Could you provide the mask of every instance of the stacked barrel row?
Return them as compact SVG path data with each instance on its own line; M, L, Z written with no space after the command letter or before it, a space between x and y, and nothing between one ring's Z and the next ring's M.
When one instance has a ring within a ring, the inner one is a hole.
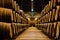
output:
M12 38L17 35L22 31L26 29L27 27L25 26L28 26L28 19L27 21L26 16L23 11L24 10L21 10L19 5L17 5L19 4L15 2L17 1L11 0L0 0L0 38L3 38L1 39L6 38L7 39ZM25 24L25 25L24 26L24 24Z
M41 15L37 21L39 21L37 23L39 24L38 28L43 30L43 32L44 32L54 39L58 39L56 40L60 39L60 0L53 0L49 1L49 2L41 12Z

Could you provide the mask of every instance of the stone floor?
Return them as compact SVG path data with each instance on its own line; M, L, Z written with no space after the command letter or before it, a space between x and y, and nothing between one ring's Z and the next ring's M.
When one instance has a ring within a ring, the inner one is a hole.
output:
M43 33L41 32L43 31L39 30L35 27L30 27L26 30L20 35L15 39L18 40L52 40L50 38Z

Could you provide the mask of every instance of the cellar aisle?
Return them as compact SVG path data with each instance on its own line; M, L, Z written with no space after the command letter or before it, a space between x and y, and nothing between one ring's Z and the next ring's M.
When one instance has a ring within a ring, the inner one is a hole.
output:
M43 34L41 30L39 30L35 27L30 27L26 30L20 35L15 39L18 40L52 40L49 38L44 34Z

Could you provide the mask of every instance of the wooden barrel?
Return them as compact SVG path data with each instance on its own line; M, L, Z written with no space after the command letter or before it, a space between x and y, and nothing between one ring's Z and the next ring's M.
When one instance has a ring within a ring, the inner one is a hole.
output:
M15 27L15 33L17 36L18 31L17 33L17 28L16 24L18 23L14 23Z
M18 6L19 6L17 2L16 7L17 5L16 9L17 7L16 11L18 12Z
M54 8L58 5L60 5L60 0L51 0L52 4L52 5Z
M20 23L17 24L18 30L17 28L18 33L22 31L23 28L22 27L20 24Z
M46 19L44 20L45 16L42 17L42 22L45 22ZM44 20L44 21L43 20Z
M50 18L50 13L48 11L48 23Z
M13 20L13 14L11 9L1 8L0 9L0 16L1 14L0 19L1 19L0 22L7 22L11 23Z
M13 22L17 23L16 22L16 14L14 10L13 12Z
M51 9L50 5L52 4L47 4L45 7L45 12L43 13L47 12L46 13ZM50 1L48 2L50 3Z
M50 11L50 22L52 22L52 13L54 12Z
M50 24L48 22L47 27L47 34L49 34L49 28Z
M51 15L48 11L49 16L49 20L48 18L49 22L50 22L50 20L51 16L50 18Z
M58 19L56 20L60 21L60 5L57 13L58 15ZM56 11L57 11L57 10L56 9Z
M42 28L43 32L45 32L45 28L44 24L42 24L43 30Z
M52 7L56 7L56 0L51 0L52 6Z
M14 8L13 8L15 12L16 10L16 1L13 2Z
M52 23L50 23L49 30L49 36L51 36L52 30Z
M46 33L47 35L47 31L48 23L46 23Z
M4 9L3 8L1 9L0 7L0 21L2 21L2 16Z
M51 23L48 23L49 28L47 32L48 32L48 35L50 35L50 27Z
M13 1L15 0L0 0L0 7L12 9L13 7Z
M55 9L53 9L52 12L52 22L55 21Z
M46 17L46 22L49 22L49 13L46 15L47 19Z
M43 30L42 29L42 24L40 24L38 28L39 29Z
M46 23L47 21L47 16L46 18L47 13L42 20L45 21L43 20L44 18Z
M52 8L52 3L53 2L49 1L49 6L51 10Z
M18 25L21 23L14 23L15 27L15 35L17 35L19 34L19 31L20 33L22 28L21 25Z
M18 12L19 14L20 7L18 4Z
M13 31L11 25L11 23L6 23L0 22L0 37L3 38L12 38L13 36Z
M19 10L21 16L24 17L24 15L23 10Z
M53 23L52 32L52 36L54 39L56 32L56 30L57 22L55 22Z
M45 28L44 32L47 33L47 23L44 24L44 30Z
M18 3L17 5L16 1L14 1L14 8L17 13L18 7Z
M45 26L44 25L46 24L42 24L43 30L45 33Z
M49 6L51 10L51 1L49 1Z
M15 37L16 33L16 25L15 24L17 23L11 23L11 25L13 30L13 34Z
M46 22L48 22L48 12L46 15Z
M59 16L58 16L60 13L59 12L60 6L55 6L58 8L56 10L55 21L58 21L59 20Z
M49 22L51 22L52 11L49 12L50 14Z
M58 22L58 23L55 30L56 30L55 34L56 32L55 36L55 39L59 39L58 38L60 39L60 22Z
M21 17L17 12L16 14L16 21L17 23L21 23Z
M26 19L22 18L22 24L25 24L25 20ZM35 24L33 23L32 23L33 25Z
M17 23L16 26L16 34L18 35L20 32L24 30L24 27L19 23Z
M21 17L18 13L17 18L18 16L17 21L19 23L21 23Z
M43 24L41 24L42 30L44 30ZM39 26L39 28L40 28L40 27Z

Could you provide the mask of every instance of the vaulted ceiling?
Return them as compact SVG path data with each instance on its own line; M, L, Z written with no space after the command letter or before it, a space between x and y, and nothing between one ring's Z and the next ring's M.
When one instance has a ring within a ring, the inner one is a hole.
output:
M21 9L25 11L23 12L27 12L31 11L31 0L14 0L17 1L17 2L20 6ZM41 12L41 11L44 7L47 3L48 5L48 1L50 0L34 0L33 5L34 3L34 11L37 12Z

